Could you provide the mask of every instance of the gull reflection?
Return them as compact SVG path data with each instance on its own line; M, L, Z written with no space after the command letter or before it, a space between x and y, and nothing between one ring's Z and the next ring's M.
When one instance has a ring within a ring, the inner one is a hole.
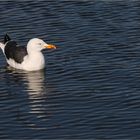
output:
M25 112L20 112L19 115L20 113L22 118L23 116L22 114L26 113L26 115L31 117L32 118L28 123L28 125L34 124L35 125L39 125L40 123L44 123L48 115L47 116L46 109L46 102L48 89L46 88L45 75L45 71L43 70L31 72L27 72L18 70L9 70L11 71L7 73L13 74L12 75L12 79L11 81L15 80L14 84L20 84L21 86L22 90L24 90L25 94L26 92L28 96L23 96L23 100L21 104L22 106L18 105L20 111L21 110L25 110L21 108L26 108ZM32 121L35 119L36 119L36 122ZM23 106L23 104L24 104L26 105ZM22 93L21 96L22 98ZM20 80L20 83L19 82Z
M34 95L35 94L36 95L40 95L44 93L45 88L45 84L44 79L45 81L45 75L43 70L40 71L31 72L27 72L26 74L27 84L27 88L29 95Z
M26 90L30 96L35 94L36 95L38 96L43 94L45 89L45 70L35 71L29 72L21 70L13 69L11 67L9 68L8 66L8 73L12 73L12 81L16 81L16 82L18 81L26 86L23 87L27 89Z
M46 92L45 78L45 74L44 70L40 70L42 71L30 72L26 73L27 83L27 90L29 95L30 107L30 113L35 115L37 118L41 118L40 119L45 117L46 119L46 112L45 114L46 110L45 112L46 108L45 110L46 99L47 95L46 94L47 90Z

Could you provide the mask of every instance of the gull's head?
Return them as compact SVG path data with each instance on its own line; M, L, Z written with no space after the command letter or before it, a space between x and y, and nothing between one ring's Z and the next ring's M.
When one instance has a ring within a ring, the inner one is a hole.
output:
M34 38L30 40L29 41L27 45L27 51L29 52L33 51L31 52L37 51L35 52L40 51L44 49L56 49L56 47L54 45L45 43L44 41L38 38Z

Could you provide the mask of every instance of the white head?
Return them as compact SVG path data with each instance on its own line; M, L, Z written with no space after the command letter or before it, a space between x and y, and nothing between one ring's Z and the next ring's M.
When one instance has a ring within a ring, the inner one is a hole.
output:
M27 49L28 53L33 52L39 52L44 49L48 48L49 49L55 49L57 48L53 45L45 43L44 41L38 38L34 38L30 40L29 41L27 45Z

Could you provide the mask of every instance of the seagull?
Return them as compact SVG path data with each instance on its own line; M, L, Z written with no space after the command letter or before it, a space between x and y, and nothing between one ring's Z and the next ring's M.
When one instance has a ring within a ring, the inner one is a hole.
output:
M44 56L41 51L47 48L48 49L56 49L56 45L55 47L54 45L45 43L42 39L36 38L30 39L27 44L27 47L23 47L18 45L16 41L12 40L11 39L7 33L4 37L4 41L2 42L0 42L0 48L1 48L3 53L5 56L7 62L9 66L10 66L16 69L21 69L27 71L35 71L40 70L45 68L45 60Z

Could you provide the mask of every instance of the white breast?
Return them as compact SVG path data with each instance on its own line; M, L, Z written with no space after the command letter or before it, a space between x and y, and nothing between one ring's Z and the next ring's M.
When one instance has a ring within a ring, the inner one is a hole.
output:
M20 64L22 65L22 69L29 71L33 71L43 69L45 66L45 60L43 54L41 52L37 52L35 53L30 54L26 56L25 55L24 61Z

